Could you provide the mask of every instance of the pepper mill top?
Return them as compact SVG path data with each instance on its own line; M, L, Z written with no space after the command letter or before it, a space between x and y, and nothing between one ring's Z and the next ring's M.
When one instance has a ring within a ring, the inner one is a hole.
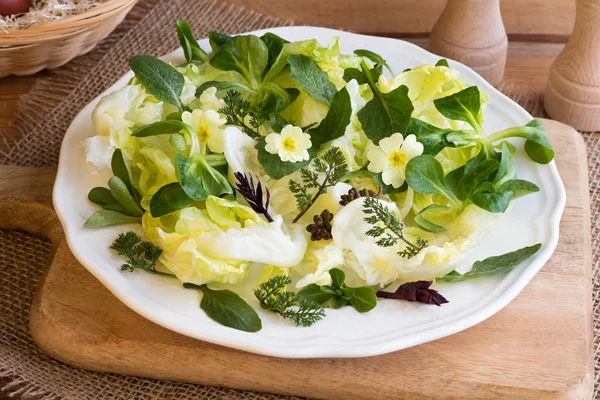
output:
M507 52L507 37L501 16L499 0L449 0L444 10L432 30L429 48L432 52L458 61L471 67L494 86L498 85L503 78Z
M549 116L555 119L568 124L579 130L590 131L600 131L600 0L576 0L576 17L574 29L567 44L552 65L545 96L545 109Z

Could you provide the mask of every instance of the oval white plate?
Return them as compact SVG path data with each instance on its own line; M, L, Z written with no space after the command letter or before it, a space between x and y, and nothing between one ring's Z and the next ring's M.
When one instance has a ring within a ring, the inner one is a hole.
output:
M522 150L523 142L516 142L519 177L534 182L541 188L540 192L518 200L493 229L469 255L465 267L471 265L473 261L541 242L544 246L536 255L507 274L458 283L436 285L450 302L440 307L390 300L381 301L373 311L362 315L349 307L337 310L327 310L327 317L310 328L298 328L271 313L263 312L254 299L247 299L258 311L263 322L263 329L256 333L247 333L224 327L210 320L199 307L199 296L197 291L183 289L177 280L143 273L122 273L119 268L122 261L108 248L118 233L141 227L123 226L95 230L83 229L83 224L97 208L87 201L87 194L94 186L105 186L111 171L92 176L92 167L86 164L81 141L93 135L91 114L100 96L82 110L69 127L62 145L58 170L53 193L55 209L63 225L70 248L78 260L118 298L136 312L162 326L188 336L221 345L271 356L297 358L320 357L356 357L377 355L398 350L444 337L466 329L486 319L507 305L526 285L550 257L557 245L560 220L567 196L554 163L539 165L526 160ZM438 57L410 43L393 39L374 37L315 27L283 27L269 30L291 41L315 38L325 45L335 36L340 36L343 53L351 54L355 49L366 48L381 54L395 71L438 61ZM490 97L484 129L489 132L527 123L533 118L518 105L495 89L468 67L452 61L450 66L457 69L469 84L476 85ZM184 62L181 48L163 58L176 64ZM123 87L132 76L131 71L104 93ZM210 48L206 39L199 42L203 48ZM259 36L268 30L253 32Z

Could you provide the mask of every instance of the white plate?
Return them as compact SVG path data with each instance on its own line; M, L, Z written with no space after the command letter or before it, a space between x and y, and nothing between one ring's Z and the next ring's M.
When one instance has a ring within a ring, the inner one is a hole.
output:
M183 289L177 280L143 273L122 273L119 267L122 262L108 247L118 234L133 227L113 227L95 230L84 229L83 224L97 208L87 201L87 194L94 186L105 186L110 174L91 175L92 167L86 164L81 141L93 135L91 114L100 96L84 108L74 120L65 135L53 194L55 209L63 225L70 248L78 260L118 298L136 312L162 326L185 335L205 341L246 351L279 357L301 358L316 357L356 357L378 355L417 345L462 331L488 318L508 304L520 292L551 256L556 247L559 235L559 223L567 197L554 162L541 166L526 160L522 150L523 142L518 142L517 160L519 177L536 183L542 191L518 200L469 256L467 263L493 255L497 255L539 242L543 243L542 249L533 257L507 274L457 283L436 285L449 302L440 307L397 301L381 301L373 311L362 315L349 307L337 310L327 310L327 318L309 328L298 328L273 314L262 311L254 299L247 299L258 311L263 323L263 329L256 333L247 333L222 326L210 320L199 307L199 295L196 291ZM393 39L374 37L315 27L285 27L251 32L259 35L271 31L290 41L315 38L325 45L335 36L340 36L343 53L351 54L355 49L366 48L381 54L395 71L438 61L438 57L410 43ZM524 109L495 89L468 67L452 61L451 66L460 72L469 84L475 84L490 97L485 126L487 132L525 124L533 119ZM183 53L180 49L163 58L176 64L184 62ZM124 86L134 73L130 72L102 95ZM203 48L210 48L206 39L199 42Z

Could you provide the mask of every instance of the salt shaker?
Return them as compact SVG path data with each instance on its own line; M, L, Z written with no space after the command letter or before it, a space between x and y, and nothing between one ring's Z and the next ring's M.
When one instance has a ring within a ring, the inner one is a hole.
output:
M588 131L600 131L600 0L576 0L576 17L574 29L567 44L552 65L545 95L545 108L548 115L552 118L570 125L579 130Z
M450 58L465 64L472 68L494 86L498 85L502 80L506 63L507 47L508 40L500 12L500 5L499 0L449 0L444 10L432 30L430 42L430 51L444 57Z

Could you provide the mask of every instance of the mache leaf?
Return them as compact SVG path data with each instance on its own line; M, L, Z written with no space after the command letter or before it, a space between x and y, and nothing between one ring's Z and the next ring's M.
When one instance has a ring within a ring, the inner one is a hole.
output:
M475 86L470 86L470 87L446 97L434 100L434 105L439 112L447 118L454 120L459 120L467 122L476 130L480 128L479 114L481 107L481 102L479 89Z
M486 276L490 276L509 271L529 258L537 252L543 244L539 243L535 245L522 248L518 250L501 255L491 257L475 262L471 270L464 274L453 271L446 275L435 280L442 282L454 282Z

